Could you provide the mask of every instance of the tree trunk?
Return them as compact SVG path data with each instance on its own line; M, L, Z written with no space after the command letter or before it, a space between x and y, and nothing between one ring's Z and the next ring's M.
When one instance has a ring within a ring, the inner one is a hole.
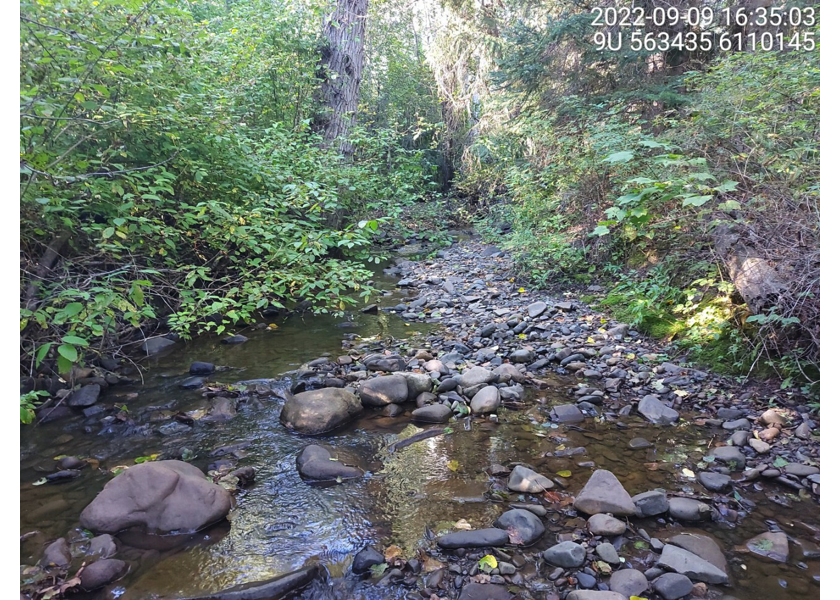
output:
M364 59L364 42L368 5L368 0L336 0L335 10L324 20L324 32L325 45L322 56L322 64L324 79L320 91L320 101L325 113L316 121L323 131L325 146L331 145L337 138L344 138L353 125L358 105L358 98ZM352 154L352 145L345 139L341 139L339 147L342 153L348 156Z

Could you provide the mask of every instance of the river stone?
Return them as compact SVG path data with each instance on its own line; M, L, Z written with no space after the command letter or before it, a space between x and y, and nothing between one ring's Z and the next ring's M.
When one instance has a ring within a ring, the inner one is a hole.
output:
M749 443L750 447L754 449L758 454L765 454L771 451L771 445L761 440L757 439L753 437L749 439Z
M72 393L66 401L67 405L72 407L83 408L91 406L97 402L101 391L101 387L95 383L90 385L85 385L78 390Z
M590 517L587 523L590 533L597 536L614 536L623 534L627 528L626 523L609 515L600 513Z
M515 596L509 592L504 586L490 583L480 584L482 583L468 583L461 591L458 600L510 600Z
M661 490L654 490L638 494L632 497L636 510L636 516L641 517L647 517L662 514L668 512L669 508L669 503L666 494Z
M643 572L633 569L624 569L613 572L609 580L609 586L611 591L616 592L628 597L633 596L640 596L649 588L649 583Z
M612 565L620 564L620 558L614 546L608 542L604 542L595 547L596 554L604 561Z
M798 463L790 463L783 467L785 473L801 477L806 477L817 474L821 471L818 468L811 466Z
M65 538L59 538L47 546L41 559L40 564L45 567L52 567L65 568L70 565L72 558L69 546Z
M433 387L433 380L428 374L409 372L399 373L399 375L405 378L408 391L408 399L411 400L415 399L422 393L428 393L432 391Z
M323 567L317 566L308 566L267 580L238 585L215 593L198 597L194 597L186 600L272 600L285 597L292 592L305 586L315 579L321 574Z
M127 563L121 560L115 559L100 559L86 566L80 575L81 587L86 591L91 591L104 586L118 579L124 575L127 570Z
M393 403L401 404L407 400L409 395L408 386L405 378L399 375L388 375L363 381L359 387L359 395L362 405L366 407L381 407Z
M641 414L651 422L657 424L670 424L676 422L679 418L679 413L673 409L666 406L654 395L647 395L639 402L637 410Z
M741 430L742 431L736 431L730 436L729 440L733 446L739 446L739 447L747 445L750 439L753 439L750 432Z
M503 546L509 543L509 536L506 530L495 528L487 528L485 529L466 531L459 531L442 536L437 540L438 546L445 549L495 547Z
M575 499L574 508L579 511L592 515L599 513L610 513L620 516L630 516L636 514L636 508L631 498L619 481L610 471L599 469L594 472L584 487Z
M493 369L493 373L497 376L499 383L508 383L509 381L522 382L526 379L516 367L509 363L505 363Z
M207 417L203 420L213 422L224 421L229 420L236 416L236 402L234 398L221 397L217 397L212 400L212 404Z
M295 395L287 400L280 414L280 420L283 425L296 432L307 435L313 435L327 432L346 424L363 412L362 404L359 398L349 390L338 388L323 388L325 389L306 391Z
M148 338L141 346L142 349L148 356L159 353L175 345L175 342L164 337Z
M108 558L116 554L117 550L116 544L114 538L109 534L102 534L91 539L90 544L86 553L87 556L93 556L101 558Z
M658 560L657 565L687 576L691 579L711 584L728 583L728 577L724 571L698 556L688 551L671 544L666 544Z
M746 544L747 549L754 554L783 563L787 561L789 554L789 542L786 534L782 532L765 532L748 540Z
M513 509L502 514L495 522L494 526L506 530L510 538L510 543L516 545L529 546L535 542L543 535L545 528L539 518L533 513L527 510L519 509Z
M363 471L356 467L345 465L337 460L331 449L313 444L305 447L298 455L296 461L297 470L303 478L315 480L329 480L358 478L364 475Z
M657 578L653 583L654 590L666 600L677 600L686 596L692 593L693 585L690 579L684 575L676 573L666 573Z
M534 358L534 354L532 351L525 349L520 349L511 353L509 356L511 363L527 363L532 362Z
M519 492L528 493L538 493L554 487L554 483L547 478L521 465L517 465L511 473L507 485L508 489Z
M57 460L56 468L60 470L72 469L76 470L80 470L89 466L89 463L74 456L64 456Z
M215 366L213 363L196 361L191 364L189 371L190 375L199 376L207 375L212 374L215 370Z
M352 565L352 573L361 574L369 570L372 566L386 562L384 555L366 545L365 548L355 556Z
M165 460L138 464L131 466L106 484L103 489L81 513L80 522L82 527L95 532L116 533L129 528L139 527L149 533L192 532L199 530L224 518L231 509L232 500L228 491L221 487L208 481L201 470L185 461Z
M582 422L585 418L579 407L573 404L557 405L551 411L549 417L552 421L560 423L575 423Z
M691 532L692 533L681 533L670 538L668 542L696 555L715 566L723 572L727 572L727 561L717 542L711 537L703 534Z
M713 449L710 455L719 460L725 463L734 463L737 469L743 469L746 462L746 458L737 447L729 446L721 446Z
M396 417L402 414L406 409L401 405L393 404L389 404L384 407L381 412L382 416L392 417Z
M748 430L751 428L751 424L749 420L745 418L741 418L736 420L724 422L721 426L723 429L731 431L736 430Z
M527 311L530 318L535 318L541 315L547 308L547 303L540 301L538 301L531 304L527 307Z
M544 559L549 563L555 566L566 568L573 568L581 566L586 558L586 549L582 545L569 541L564 541L545 550L543 554Z
M644 449L652 446L653 444L649 441L640 437L630 439L629 446L632 449Z
M442 404L432 404L414 410L411 414L412 419L420 422L435 423L446 423L453 416L453 412L449 408Z
M424 363L423 367L427 372L432 373L436 372L445 375L450 373L450 371L443 361L436 359L432 359L434 360L429 360Z
M731 477L728 475L717 473L704 471L699 473L698 478L701 484L708 489L712 491L722 491L730 485L731 481Z
M405 361L401 356L397 355L372 354L363 358L362 362L368 370L373 371L393 372L404 371L406 367Z
M617 592L609 591L579 590L573 590L566 596L566 600L627 600L627 597Z
M711 507L706 503L690 498L675 497L669 500L669 513L674 518L685 521L701 521L711 519Z
M496 375L492 372L480 366L477 366L470 369L461 375L461 380L460 384L464 389L476 386L482 384L489 384L496 380Z
M478 391L473 397L470 403L471 412L476 415L495 413L500 404L500 397L499 390L493 386L487 386Z
M758 419L760 423L766 426L774 424L778 424L783 426L787 424L785 417L780 414L776 410L772 409L768 409Z

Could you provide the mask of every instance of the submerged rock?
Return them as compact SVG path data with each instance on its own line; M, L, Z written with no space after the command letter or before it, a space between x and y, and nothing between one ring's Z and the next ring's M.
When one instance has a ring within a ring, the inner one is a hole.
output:
M711 584L728 583L728 577L726 573L706 560L688 551L671 544L666 544L658 561L657 565L687 576L691 579Z
M358 478L364 475L363 471L356 467L345 465L337 460L333 452L326 447L312 444L305 447L297 456L296 465L298 471L303 478L322 481L329 480Z
M80 578L82 588L87 591L91 591L104 586L120 578L127 572L128 568L127 563L121 560L107 558L98 560L86 566L82 572Z
M185 462L174 460L141 463L130 467L110 481L80 515L81 526L95 532L116 533L129 528L139 528L149 533L194 532L220 520L230 511L232 502L230 494L223 488L208 481L200 469Z
M782 532L766 532L752 538L746 543L746 547L751 553L783 563L787 561L789 553L789 542L786 534Z
M367 546L355 556L352 565L352 573L361 574L366 572L374 565L385 563L385 556L374 549Z
M273 600L284 597L292 592L302 588L321 575L322 567L318 566L311 566L287 573L271 579L235 586L231 588L204 596L190 598L189 600Z
M489 583L482 584L478 583L468 583L461 591L458 600L511 600L514 596L503 586L495 584Z
M101 391L101 387L96 384L90 384L82 387L78 390L72 393L66 401L68 406L79 408L83 408L91 406L98 401Z
M679 413L663 404L655 395L647 395L638 403L638 411L646 418L653 423L658 424L670 424L676 422L679 418Z
M441 536L437 541L439 547L446 549L490 547L496 547L503 546L509 543L509 536L506 530L495 528L487 528L483 529L468 531L460 531Z
M323 388L325 389L306 391L295 395L287 400L280 414L280 420L283 425L295 432L310 435L325 433L348 423L363 412L361 400L354 394L348 390L340 388Z
M517 465L510 474L507 486L510 490L527 493L538 493L554 487L554 483L547 478L521 465Z

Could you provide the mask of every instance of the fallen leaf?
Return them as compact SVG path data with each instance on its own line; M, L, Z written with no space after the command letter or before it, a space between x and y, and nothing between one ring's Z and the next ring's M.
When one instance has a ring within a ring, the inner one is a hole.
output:
M385 550L384 554L386 561L390 563L395 559L402 555L402 549L395 545L391 545Z
M454 472L458 470L459 466L460 466L458 461L456 460L450 460L447 464L447 466L450 470Z
M572 476L572 472L569 470L562 470L557 472L557 473L560 477L567 478Z
M469 522L462 518L454 524L453 528L456 529L466 530L470 530L473 528L472 527Z

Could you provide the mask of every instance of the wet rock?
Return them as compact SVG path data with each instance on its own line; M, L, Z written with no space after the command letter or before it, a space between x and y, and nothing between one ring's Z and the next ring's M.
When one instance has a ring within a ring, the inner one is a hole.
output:
M629 445L630 449L644 449L652 446L652 443L645 439L640 437L638 438L634 438L630 440Z
M396 417L402 414L406 410L403 406L395 404L389 404L384 407L381 414L388 417Z
M175 345L175 342L164 337L148 338L141 346L142 350L149 356L163 352L165 350L170 348Z
M488 414L496 412L500 404L500 397L499 390L493 386L487 386L478 391L473 397L470 403L471 413L479 415L484 414Z
M227 345L238 345L247 342L248 340L247 336L237 334L237 335L230 336L222 340L221 343Z
M525 378L516 367L509 363L505 363L493 369L493 373L497 376L499 383L508 383L509 381L520 382L525 381Z
M67 469L65 470L57 471L57 472L48 474L45 478L48 482L53 483L60 483L72 480L80 476L81 472L77 470L73 469Z
M616 592L608 591L580 590L573 590L566 596L566 600L627 600L627 598L622 594Z
M812 466L796 463L791 463L783 467L785 473L788 474L800 477L807 477L818 474L821 471L817 468Z
M517 465L511 473L507 485L508 489L519 492L528 493L538 493L554 487L554 483L549 479L522 465Z
M361 310L361 312L367 314L376 314L379 312L379 308L377 304L373 304L365 306Z
M515 545L530 546L535 542L543 535L545 528L540 520L535 514L530 511L521 509L513 509L502 514L496 521L494 526L507 531L510 537L510 542Z
M81 587L86 591L91 591L104 586L122 577L128 571L128 566L126 562L116 559L105 558L96 561L86 566L80 575Z
M318 566L309 566L268 580L238 585L228 589L200 597L195 597L187 600L272 600L285 597L293 592L302 588L321 575L322 567Z
M655 395L647 395L639 402L637 410L641 414L647 419L653 423L658 424L670 424L676 422L679 418L679 413L663 404Z
M420 422L435 423L446 423L453 415L452 411L449 408L442 404L432 404L414 410L411 415L413 419Z
M638 494L631 498L636 508L636 516L643 517L654 516L668 512L669 508L669 504L666 493L661 490L654 490Z
M69 566L72 559L69 546L65 538L59 538L47 546L41 559L40 564L45 567L50 567L65 568Z
M728 464L732 462L737 469L743 469L746 463L746 458L737 447L729 446L721 446L713 449L710 455L720 461Z
M206 421L213 422L226 421L231 419L236 416L236 402L234 399L225 397L217 397L212 400L212 404L207 416L203 419Z
M363 381L359 387L359 396L364 407L380 407L392 403L400 404L406 401L409 395L408 385L405 378L399 375L388 375Z
M283 425L296 432L307 435L314 435L330 431L348 423L363 412L362 403L356 395L346 389L332 388L308 391L297 394L287 400L280 414L280 420Z
M492 383L496 379L496 375L492 372L480 366L477 366L470 369L461 375L461 385L464 389L476 386L476 385Z
M91 384L82 387L71 394L66 401L67 405L76 408L83 408L91 406L98 401L101 391L101 387L95 384Z
M558 405L553 408L549 416L552 421L560 423L576 423L581 422L586 418L578 407L578 406L571 404L564 405Z
M606 542L604 542L596 546L595 550L600 559L612 565L617 565L621 563L618 553L613 545Z
M442 536L437 540L438 546L444 549L494 547L504 546L509 543L509 536L506 530L495 528L487 528L483 529L470 531L459 531Z
M753 554L783 563L787 561L789 554L789 542L786 534L782 532L766 532L750 539L746 544L747 549Z
M671 544L666 544L658 560L657 565L687 576L691 579L713 584L722 583L728 583L728 577L726 573L707 561L688 551Z
M296 461L297 470L303 478L321 481L325 480L350 479L363 476L364 472L359 468L345 465L337 460L333 451L323 446L315 445L307 445L298 455Z
M490 583L483 584L477 583L469 583L463 587L457 600L511 600L514 596L504 586Z
M587 525L589 530L593 535L606 536L615 536L623 534L627 528L626 523L609 515L603 514L596 514L589 518Z
M610 590L622 594L627 597L634 596L642 596L649 586L649 583L643 572L633 569L621 569L612 574L609 581Z
M592 576L584 572L579 572L575 574L575 578L576 578L580 587L586 589L592 589L597 585L597 581L594 576Z
M735 431L729 439L731 445L741 447L745 446L751 438L750 432L746 431Z
M717 410L717 417L722 420L727 421L736 420L744 416L744 411L741 409L726 407L722 407Z
M437 399L437 396L435 394L428 392L421 392L415 400L418 408L434 403ZM390 406L395 406L394 404Z
M91 539L90 544L85 555L103 558L108 558L116 554L117 550L116 544L114 538L109 534L102 534Z
M406 367L405 361L401 356L397 355L372 354L363 358L362 362L368 370L373 371L393 372L404 371Z
M709 490L719 492L724 490L730 486L731 482L731 477L728 475L705 471L702 471L698 476L700 483Z
M592 515L599 513L610 513L620 516L628 516L636 514L636 508L632 499L615 476L607 470L596 470L576 498L574 504L576 510Z
M532 351L525 349L520 349L511 353L509 357L511 363L528 363L532 362L534 358L534 354Z
M204 385L205 381L204 377L195 376L186 379L179 385L183 389L199 389Z
M582 545L569 541L565 541L551 547L544 551L543 558L552 565L565 568L574 568L582 565L586 557L586 549Z
M670 538L668 542L692 553L715 566L723 572L727 572L727 561L717 542L710 536L692 532L679 534Z
M684 575L676 573L666 573L655 580L653 584L654 590L666 600L677 600L691 594L693 586L691 580Z
M420 394L432 392L433 386L433 380L429 375L420 373L409 372L401 373L400 374L406 381L408 392L408 399L411 400L416 399Z
M215 366L213 363L196 361L191 364L189 371L190 375L199 376L203 376L211 374L215 371Z
M669 500L669 513L673 518L684 521L701 521L711 519L711 507L707 504L703 502L689 498L676 497Z
M56 467L61 470L70 469L80 470L88 466L87 462L78 458L74 456L64 456L57 460Z
M526 309L530 318L535 318L539 316L544 313L547 308L547 304L541 301L537 301L529 305Z
M200 469L183 461L167 460L139 464L130 467L107 483L103 489L80 515L81 526L95 532L116 533L126 529L137 527L151 533L190 532L199 530L222 519L230 511L232 500L230 494L221 487L208 481Z
M352 573L361 574L367 572L372 566L385 563L385 556L369 546L367 546L355 556L352 565Z

